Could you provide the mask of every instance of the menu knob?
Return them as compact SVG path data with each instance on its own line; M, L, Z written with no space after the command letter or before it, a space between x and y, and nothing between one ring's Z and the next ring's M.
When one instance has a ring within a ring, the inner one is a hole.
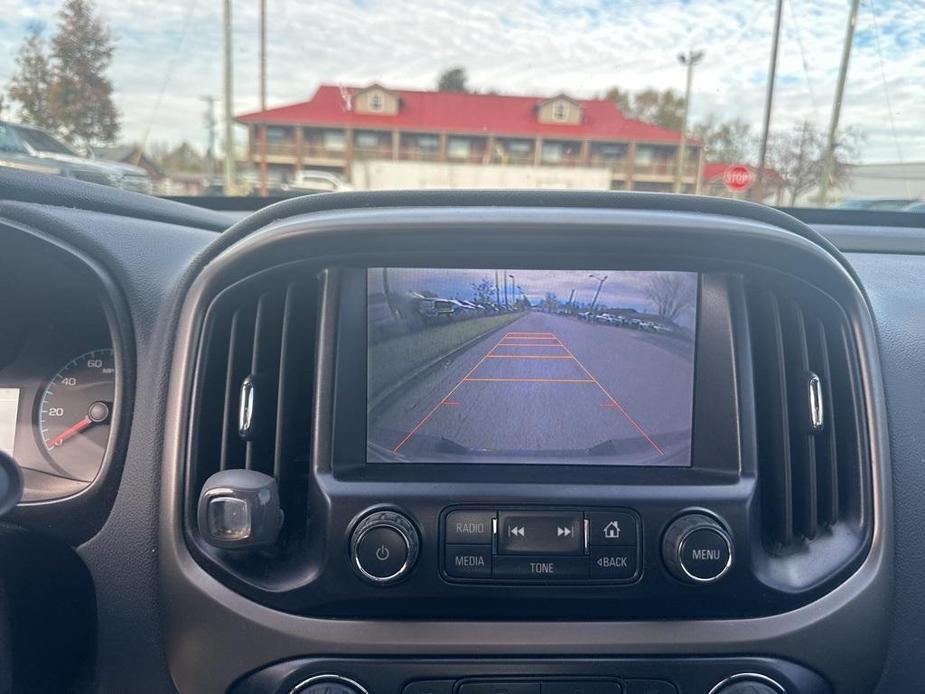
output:
M682 581L692 583L712 583L723 577L731 567L733 562L733 544L728 532L720 522L706 514L691 513L680 517L671 523L664 534L662 550L663 560L668 571L676 578Z

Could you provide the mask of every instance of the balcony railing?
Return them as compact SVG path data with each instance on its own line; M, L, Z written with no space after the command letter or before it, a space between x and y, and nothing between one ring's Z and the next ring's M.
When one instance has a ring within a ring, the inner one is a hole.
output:
M534 166L535 156L533 152L509 153L502 154L473 151L465 156L452 156L443 153L438 149L424 149L408 145L398 148L398 160L406 161L439 162L477 164L490 163L494 165ZM630 159L598 156L592 155L586 159L575 153L555 159L540 159L539 166L569 168L586 166L611 169L614 178L627 178L630 174ZM674 179L676 168L676 159L658 159L642 162L637 158L632 167L632 177L655 177L665 179ZM318 159L344 163L347 157L346 149L325 147L322 143L302 142L301 156L303 160ZM353 147L352 154L353 160L390 160L394 157L391 144L384 143L377 147ZM294 160L297 156L297 147L295 141L266 143L266 150L268 158L289 158ZM683 177L689 181L697 177L699 162L695 159L685 161ZM253 160L259 159L259 141L255 139L251 144L250 152Z
M379 160L392 158L392 149L390 144L385 146L373 147L359 147L355 146L353 150L353 155L354 159L379 159Z
M403 147L399 149L399 159L403 161L440 161L442 157L439 150L422 149L411 147Z
M634 176L648 176L671 177L676 175L677 161L673 160L657 160L643 163L636 160L633 172ZM698 162L685 161L682 174L686 178L691 178L696 177L698 169Z
M303 143L302 153L303 158L316 159L343 160L345 157L345 148L330 148L326 147L322 144L312 143Z
M278 142L272 143L268 142L266 145L267 156L274 157L294 157L296 154L295 144L291 142ZM260 146L258 141L254 143L254 152L255 156L259 156Z

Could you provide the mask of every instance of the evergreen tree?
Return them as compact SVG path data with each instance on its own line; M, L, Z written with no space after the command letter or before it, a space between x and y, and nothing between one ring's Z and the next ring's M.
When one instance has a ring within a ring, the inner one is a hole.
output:
M57 123L53 120L49 106L49 91L51 80L51 68L46 44L39 25L33 25L16 58L17 69L10 83L9 94L11 100L20 104L19 118L25 123L53 130L57 130Z
M20 49L17 59L17 70L11 81L9 92L10 99L19 104L19 116L24 122L47 128L69 142L88 149L93 145L114 142L119 129L118 114L112 99L113 86L106 74L112 60L114 48L110 33L96 13L92 0L65 0L59 13L57 29L48 48L38 28L33 28Z
M113 86L106 74L112 60L114 47L109 31L97 16L91 0L66 0L59 14L58 32L52 39L52 81L49 101L53 116L63 137L73 143L82 143L86 148L95 143L109 143L114 141L118 132L118 114L112 99Z

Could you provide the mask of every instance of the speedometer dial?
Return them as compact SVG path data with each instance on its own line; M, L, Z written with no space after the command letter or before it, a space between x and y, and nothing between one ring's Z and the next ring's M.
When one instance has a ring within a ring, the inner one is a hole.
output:
M38 430L49 460L62 476L90 483L102 465L109 437L115 389L114 353L112 349L98 349L78 356L64 365L45 387L38 409Z

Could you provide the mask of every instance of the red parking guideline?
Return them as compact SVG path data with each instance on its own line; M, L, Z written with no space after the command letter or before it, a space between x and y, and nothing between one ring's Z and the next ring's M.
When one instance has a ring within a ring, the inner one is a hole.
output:
M595 384L608 400L602 407L617 409L626 419L653 448L660 456L665 453L618 400L612 396L571 351L553 333L509 332L504 335L466 374L414 427L391 451L396 454L442 406L459 406L459 401L448 400L465 382L513 382L575 384ZM489 358L502 359L514 358L531 359L558 359L573 360L588 378L581 379L472 377L476 370ZM498 355L493 354L498 347L557 347L565 351L565 355L508 354ZM555 344L544 344L538 340L555 340ZM523 340L524 342L511 342L507 340Z

